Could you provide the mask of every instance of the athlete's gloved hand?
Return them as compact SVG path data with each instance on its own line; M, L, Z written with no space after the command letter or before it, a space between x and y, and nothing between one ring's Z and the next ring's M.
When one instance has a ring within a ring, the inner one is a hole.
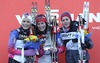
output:
M84 51L86 48L86 44L81 43L81 46Z
M81 45L82 49L89 48L91 47L91 39L90 38L92 34L90 33L88 34L86 34L84 38L85 40L84 45L82 42Z
M49 51L53 53L56 53L58 50L56 47L54 48L50 48Z

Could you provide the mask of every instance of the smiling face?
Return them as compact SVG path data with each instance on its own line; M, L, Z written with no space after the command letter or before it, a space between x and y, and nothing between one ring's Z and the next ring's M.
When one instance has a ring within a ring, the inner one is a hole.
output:
M23 28L24 29L29 29L31 25L31 23L30 19L26 18L24 18L21 23L21 25Z
M44 31L46 28L46 23L42 21L41 21L37 23L37 26L40 31Z
M68 28L70 26L70 22L71 22L69 17L65 16L63 17L62 18L62 25L66 28Z

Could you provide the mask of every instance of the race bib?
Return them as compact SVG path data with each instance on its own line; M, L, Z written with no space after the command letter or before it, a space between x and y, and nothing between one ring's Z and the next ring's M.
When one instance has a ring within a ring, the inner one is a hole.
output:
M73 39L77 38L77 34L78 36L77 32L70 32L66 33L61 33L60 35L63 41L64 40Z

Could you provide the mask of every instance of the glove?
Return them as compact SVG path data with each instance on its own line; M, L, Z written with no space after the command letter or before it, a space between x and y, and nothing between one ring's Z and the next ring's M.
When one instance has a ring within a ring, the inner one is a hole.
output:
M87 48L90 48L91 46L90 42L85 42L85 44L81 43L81 46L83 50Z
M58 51L57 48L50 48L49 51L53 53L56 53Z
M91 46L92 45L88 42L84 43L86 44L86 48L90 48Z
M86 48L86 44L81 43L82 50L85 50Z
M78 39L72 39L72 42L76 43L77 41L78 43Z
M90 48L91 46L91 41L90 36L91 38L92 33L88 33L90 34L85 35L85 46L86 48Z

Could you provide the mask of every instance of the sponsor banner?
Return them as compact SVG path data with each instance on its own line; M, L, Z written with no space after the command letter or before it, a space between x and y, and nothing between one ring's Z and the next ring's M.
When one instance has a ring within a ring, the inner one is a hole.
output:
M7 44L8 46L8 41L10 33L10 31L19 27L20 25L22 14L27 12L31 13L31 9L32 7L31 3L33 2L37 2L38 4L38 14L45 14L44 5L44 1L46 0L1 0L0 3L0 23L1 21L0 26L0 36L1 34L0 41L0 52L1 50L0 55L0 63L7 63L8 57L8 48ZM90 56L91 56L90 63L97 63L99 62L100 54L100 50L96 50L99 48L100 48L99 44L100 44L99 40L100 42L99 36L100 38L100 6L99 8L100 4L100 0L85 0L88 1L90 3L89 16L89 31L94 33L92 35L92 37L91 38L93 42L95 47L93 49L89 50ZM72 0L74 1L70 0L51 0L51 15L52 17L55 16L57 17L57 22L58 22L60 27L62 26L61 24L60 17L63 12L68 11L70 13L71 13L72 18L73 20L77 20L78 18L79 13L81 16L83 12L83 8L84 0ZM65 57L64 53L62 54L59 55L60 60L59 58L60 63L65 63L65 59L61 59ZM98 59L95 59L96 58Z

